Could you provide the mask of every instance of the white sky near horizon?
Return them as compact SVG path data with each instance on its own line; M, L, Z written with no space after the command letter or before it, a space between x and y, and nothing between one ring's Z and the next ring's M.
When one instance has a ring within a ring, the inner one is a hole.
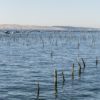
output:
M16 24L29 25L33 25L50 26L54 25L65 26L76 26L93 27L99 27L100 29L100 0L0 0L0 24Z

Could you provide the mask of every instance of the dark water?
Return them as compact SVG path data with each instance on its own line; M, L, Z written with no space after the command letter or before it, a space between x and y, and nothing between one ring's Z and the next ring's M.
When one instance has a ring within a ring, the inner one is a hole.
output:
M38 81L40 85L40 89L39 100L100 100L100 61L99 63L100 57L100 33L86 32L83 33L79 32L75 33L76 32L28 32L12 34L6 34L2 32L0 34L0 100L37 100L37 87ZM58 80L57 91L55 91L54 82L54 69L57 69L58 73ZM72 81L71 71L73 62L75 65L74 78ZM82 72L80 77L79 78L78 71L79 67L77 62L80 62L82 68ZM83 58L85 62L86 66L86 67L83 73L83 64L81 58ZM65 80L63 84L62 71L63 70L64 70ZM96 56L98 61L97 67L96 64ZM54 93L57 92L56 94Z

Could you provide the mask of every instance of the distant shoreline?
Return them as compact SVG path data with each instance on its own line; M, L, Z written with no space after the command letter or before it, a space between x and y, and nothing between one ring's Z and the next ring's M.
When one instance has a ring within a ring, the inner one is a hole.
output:
M72 32L83 32L81 31L86 32L84 31L89 32L96 32L100 31L100 28L92 28L84 27L80 27L66 26L42 26L28 25L24 25L10 24L1 24L0 26L0 30L27 30L40 31L59 31Z

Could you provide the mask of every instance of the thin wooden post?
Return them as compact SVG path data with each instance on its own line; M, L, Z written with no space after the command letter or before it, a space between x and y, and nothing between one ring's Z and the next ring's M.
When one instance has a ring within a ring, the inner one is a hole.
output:
M72 66L72 79L74 79L74 63Z

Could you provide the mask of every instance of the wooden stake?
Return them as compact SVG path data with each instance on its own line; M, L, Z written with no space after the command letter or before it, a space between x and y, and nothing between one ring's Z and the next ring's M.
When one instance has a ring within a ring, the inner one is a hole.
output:
M57 97L57 91L58 93L57 86L57 82L58 84L57 79L57 70L55 68L54 75L54 82L55 94Z
M78 61L79 69L79 78L81 75L81 66L79 62Z
M72 66L72 79L74 79L74 63Z

